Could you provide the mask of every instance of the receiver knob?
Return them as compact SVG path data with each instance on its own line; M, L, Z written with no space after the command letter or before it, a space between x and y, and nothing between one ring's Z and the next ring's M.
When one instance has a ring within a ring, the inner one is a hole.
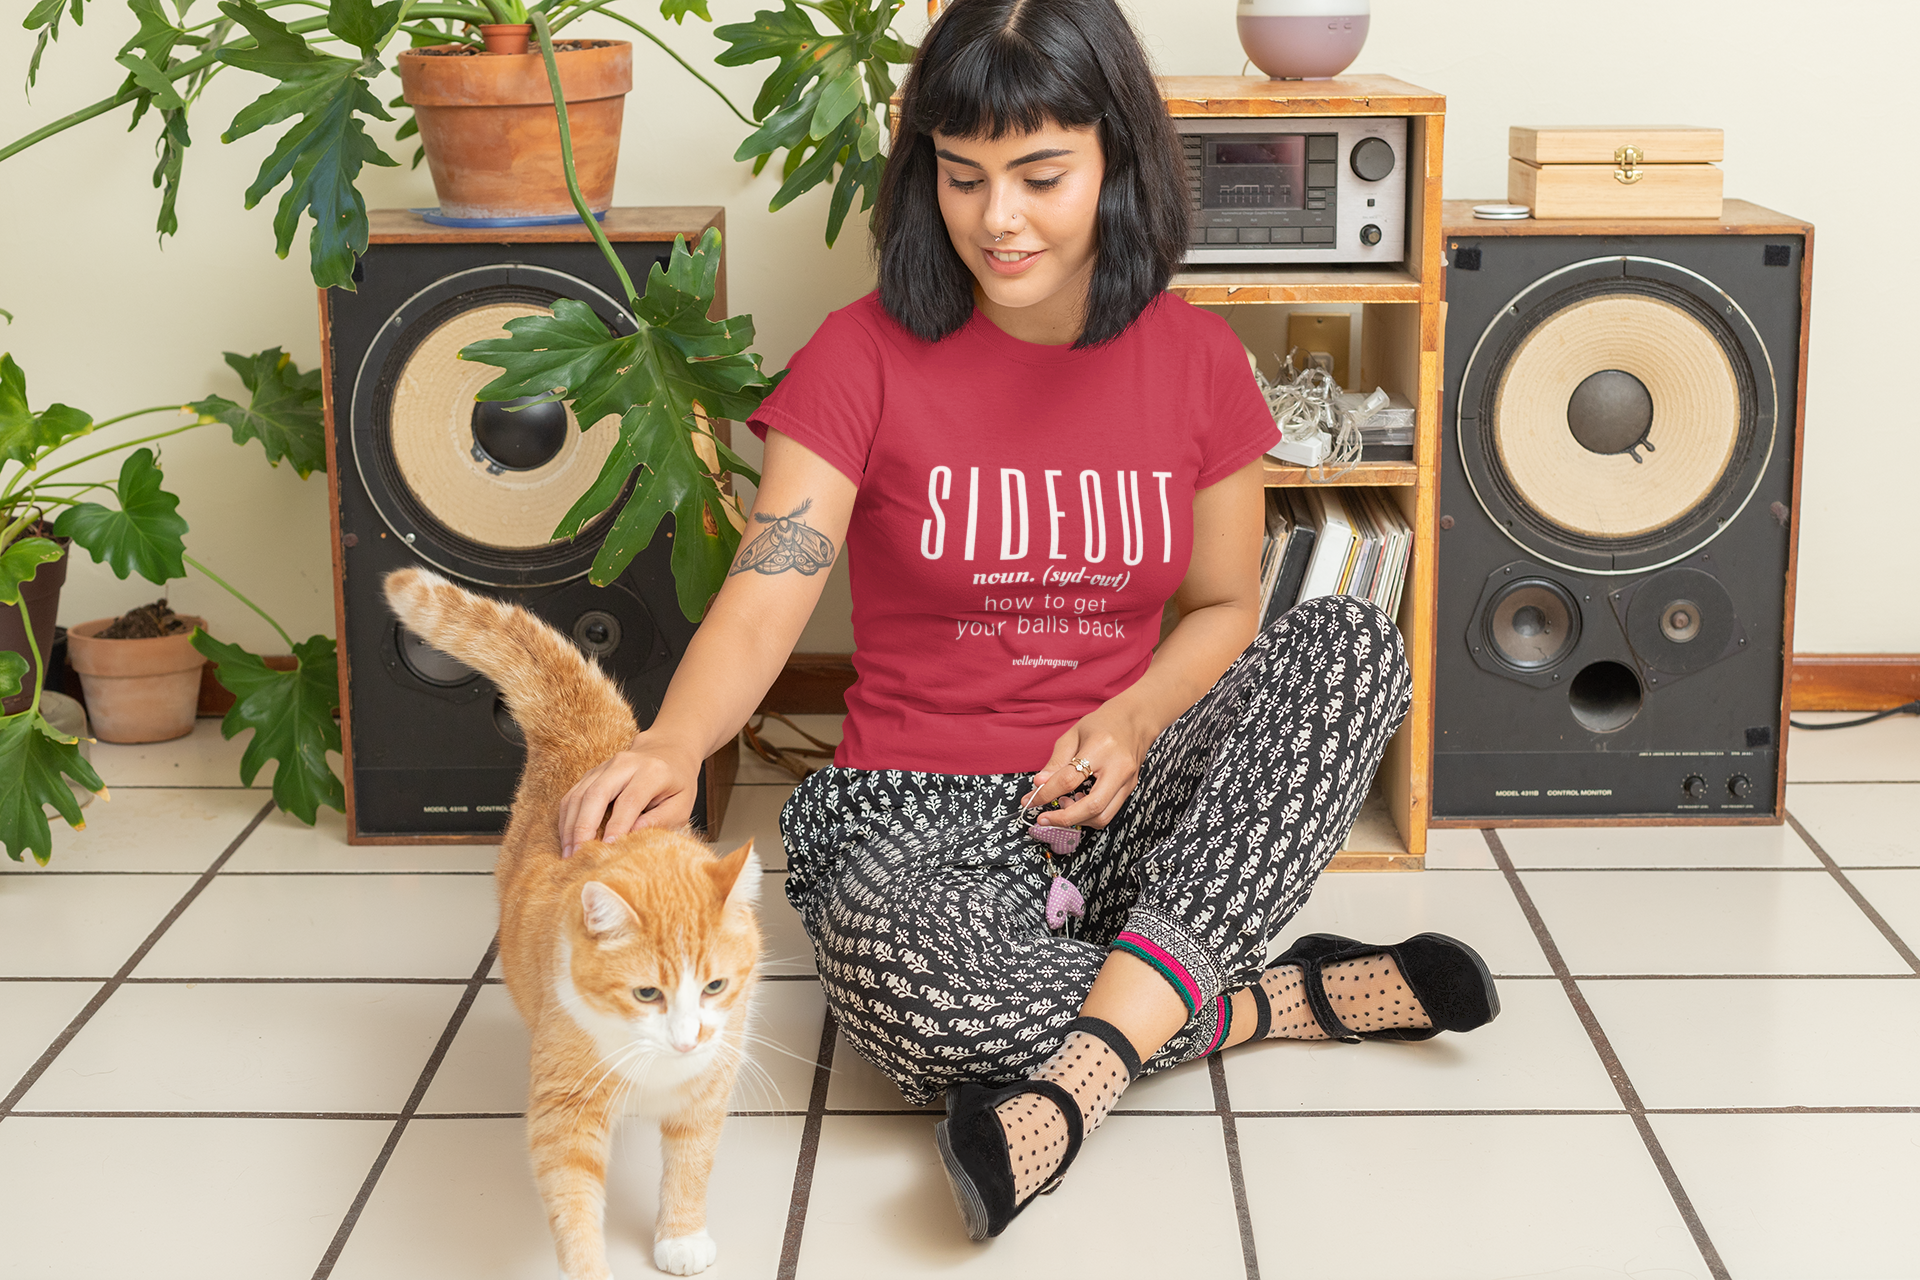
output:
M1354 146L1350 156L1350 165L1355 175L1366 181L1375 182L1385 178L1393 172L1395 165L1394 148L1385 140L1378 137L1369 137L1363 139Z
M1687 776L1683 783L1683 790L1689 799L1697 801L1705 800L1708 792L1708 785L1703 776L1694 774Z
M1743 774L1734 774L1728 779L1727 786L1729 793L1734 799L1743 800L1748 799L1752 792L1752 783L1749 777Z
M1374 224L1367 224L1360 229L1359 238L1364 245L1371 246L1378 245L1382 238L1381 228Z

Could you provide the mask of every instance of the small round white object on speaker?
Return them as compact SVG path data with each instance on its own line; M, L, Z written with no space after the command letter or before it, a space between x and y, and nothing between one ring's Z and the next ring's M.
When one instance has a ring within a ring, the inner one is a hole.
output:
M1250 60L1273 79L1329 79L1346 70L1358 56L1366 40L1370 22L1370 0L1238 0L1237 25L1241 43Z

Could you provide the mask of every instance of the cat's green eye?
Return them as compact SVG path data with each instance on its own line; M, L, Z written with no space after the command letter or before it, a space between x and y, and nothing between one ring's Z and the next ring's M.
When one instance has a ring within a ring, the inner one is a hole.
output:
M643 1003L650 1003L659 999L661 995L660 989L653 987L634 988L632 993L635 999Z
M727 980L723 978L719 978L708 983L705 988L706 994L717 994L724 990L727 984Z

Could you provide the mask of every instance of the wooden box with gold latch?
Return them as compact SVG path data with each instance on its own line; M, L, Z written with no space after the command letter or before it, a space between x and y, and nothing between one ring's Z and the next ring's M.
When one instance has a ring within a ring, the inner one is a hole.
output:
M1510 128L1508 201L1530 207L1535 218L1718 218L1722 213L1723 175L1716 163L1723 158L1723 130L1687 125L1648 125L1644 126L1517 126Z

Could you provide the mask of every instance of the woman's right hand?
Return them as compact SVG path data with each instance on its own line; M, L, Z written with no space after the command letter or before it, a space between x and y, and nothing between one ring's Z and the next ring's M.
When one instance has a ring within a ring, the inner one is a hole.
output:
M586 772L559 803L558 824L561 857L569 857L580 844L599 839L611 840L644 826L677 827L690 821L697 794L700 759L662 744L649 743L643 734L631 746Z

